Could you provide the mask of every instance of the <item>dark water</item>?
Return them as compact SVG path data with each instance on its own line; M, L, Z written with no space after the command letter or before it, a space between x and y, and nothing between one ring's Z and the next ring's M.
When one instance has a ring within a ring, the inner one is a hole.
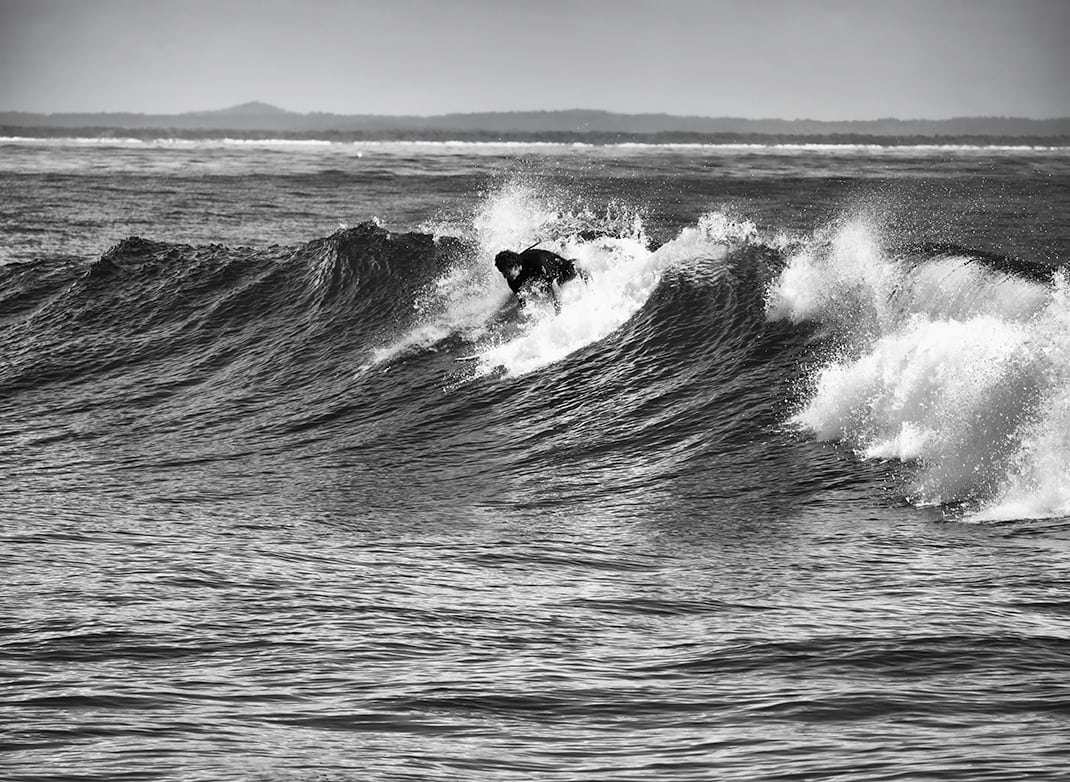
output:
M1070 755L1070 280L1056 269L1070 258L1070 151L1041 149L767 148L73 142L0 143L0 459L3 526L0 530L0 776L6 779L360 780L365 779L1063 779ZM586 267L592 283L565 286L560 313L544 302L514 303L490 262L496 250L539 242Z

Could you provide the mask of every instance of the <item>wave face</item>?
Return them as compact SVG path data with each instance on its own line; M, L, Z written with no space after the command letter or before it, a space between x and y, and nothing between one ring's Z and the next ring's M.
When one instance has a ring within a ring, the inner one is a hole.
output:
M42 462L69 463L65 430L92 444L83 463L64 480L123 484L125 494L144 486L188 483L187 465L229 465L222 476L206 475L196 490L214 498L257 491L253 480L226 473L237 457L290 462L297 455L331 474L343 471L359 449L362 469L346 479L372 498L386 486L418 486L395 511L433 513L463 483L466 503L507 493L519 507L594 501L604 490L633 495L634 508L657 508L659 487L680 483L683 496L703 494L705 479L718 469L743 473L747 455L722 450L722 442L755 439L776 422L768 390L789 373L805 331L765 323L761 298L780 253L759 241L753 226L712 213L657 248L650 247L640 216L613 205L602 213L567 208L514 183L489 196L468 225L399 235L370 222L300 246L255 249L124 240L94 262L9 264L1 269L6 326L0 347L9 358L0 372L0 393L20 396L27 409L54 425L33 435ZM565 286L560 313L545 301L515 302L490 262L497 248L535 243L573 258L590 272L590 283ZM560 475L561 482L524 482L531 473ZM122 414L96 415L118 404Z
M727 495L752 496L728 478L775 469L787 492L805 495L816 464L791 438L792 427L821 441L840 441L863 459L908 465L898 493L914 505L940 507L953 516L988 519L1069 515L1067 281L1062 273L952 246L889 247L872 223L856 218L801 238L763 237L753 224L712 211L655 248L638 213L613 203L600 213L559 202L515 180L488 195L468 221L430 225L425 233L393 233L372 222L297 246L253 249L124 240L94 262L12 264L1 269L5 325L0 392L28 394L51 419L56 395L78 395L81 416L120 399L127 412L118 423L84 433L127 451L129 438L148 438L154 450L208 463L259 449L269 435L279 453L316 443L308 457L328 462L351 449L371 447L368 492L384 471L373 466L393 449L418 449L429 498L459 480L476 496L492 496L528 472L566 475L576 491L525 489L517 502L582 502L594 491L634 492L634 506L657 504L648 487L672 485L681 497L701 496L715 480ZM498 248L536 244L575 259L590 275L589 283L564 286L559 312L545 301L515 302L490 262ZM125 475L157 480L154 460L132 456ZM748 442L742 453L725 444Z

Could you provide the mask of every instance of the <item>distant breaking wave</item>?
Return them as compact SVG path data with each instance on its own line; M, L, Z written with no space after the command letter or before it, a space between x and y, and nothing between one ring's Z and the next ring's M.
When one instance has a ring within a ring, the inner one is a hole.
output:
M1005 140L994 141L974 140L968 143L950 138L937 142L899 141L877 137L871 142L855 140L833 141L792 141L763 139L760 135L747 141L721 141L711 140L679 141L607 140L597 141L541 139L466 139L462 137L438 139L361 139L301 138L263 136L213 136L203 137L140 135L53 136L14 135L0 136L0 144L43 145L98 145L199 147L234 146L248 147L319 148L325 147L412 148L434 149L451 147L501 149L563 149L579 147L617 147L628 150L655 149L721 149L734 152L779 150L785 152L847 154L865 153L954 152L1036 152L1070 156L1070 144L1030 143L1010 143Z

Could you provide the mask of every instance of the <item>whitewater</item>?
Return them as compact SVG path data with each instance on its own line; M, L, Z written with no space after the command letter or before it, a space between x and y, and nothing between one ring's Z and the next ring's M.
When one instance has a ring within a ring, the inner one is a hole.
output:
M1070 156L1064 148L325 143L1 139L0 402L4 622L0 636L3 769L10 779L1060 779L1066 762L1070 481ZM492 264L496 252L535 245L574 260L590 277L563 285L559 303L513 296Z

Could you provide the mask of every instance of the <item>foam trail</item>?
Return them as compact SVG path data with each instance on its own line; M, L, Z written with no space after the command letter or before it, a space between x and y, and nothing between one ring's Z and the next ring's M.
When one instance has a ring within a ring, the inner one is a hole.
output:
M466 240L476 248L472 255L454 264L419 297L415 305L415 324L390 344L373 349L365 370L411 350L428 349L455 333L472 343L487 336L487 325L511 295L506 287L496 284L501 280L491 260L500 249L530 244L532 236L544 229L556 212L552 205L540 198L536 189L517 183L511 183L486 197L473 215L463 220L441 220L420 226L436 236L450 235Z
M488 347L482 353L479 369L485 373L502 367L511 375L524 374L558 361L577 350L602 338L620 326L641 306L655 286L659 277L659 267L656 260L642 244L628 239L608 239L596 244L567 243L559 250L591 274L589 285L577 281L562 287L560 295L561 310L557 312L546 302L530 302L525 311L529 324L518 337Z
M452 334L478 346L480 373L503 367L518 374L549 363L608 333L604 324L618 315L603 310L619 298L644 300L655 279L632 275L634 261L650 256L641 218L636 212L612 203L601 213L557 193L550 194L525 181L516 180L489 194L470 217L463 221L447 220L424 226L438 235L449 234L469 241L474 251L437 279L416 304L415 325L393 343L373 352L371 366L407 350L429 348ZM503 330L497 317L512 295L493 264L493 258L502 248L522 249L534 244L573 259L595 276L589 289L578 281L562 288L562 312L555 316L552 308L533 301L520 314L521 321ZM520 342L512 340L517 329L527 337ZM617 291L606 299L607 290ZM597 311L593 319L589 307Z
M476 375L503 372L515 376L541 369L607 336L634 315L647 300L667 267L685 265L700 259L696 273L708 259L723 257L728 245L755 240L755 226L714 213L703 216L695 226L685 228L676 239L651 252L640 213L614 202L599 212L558 192L548 193L527 181L515 180L489 194L467 221L442 221L423 227L436 233L464 237L475 250L437 281L417 305L416 324L396 342L373 353L373 361L383 361L408 348L426 348L454 333L476 346ZM577 280L561 287L559 312L549 302L529 301L506 325L496 318L512 295L492 263L494 255L504 248L521 249L534 244L574 260L591 276L588 284Z
M678 237L652 252L647 249L639 224L629 235L588 240L573 236L551 248L575 260L592 275L589 284L572 283L563 287L560 312L554 313L551 306L529 307L532 324L517 337L491 346L482 353L479 370L487 373L502 368L510 375L521 375L544 367L604 338L621 326L641 308L657 285L666 268L700 260L723 258L729 245L755 238L754 225L733 221L718 212L703 217L696 226L685 228Z

